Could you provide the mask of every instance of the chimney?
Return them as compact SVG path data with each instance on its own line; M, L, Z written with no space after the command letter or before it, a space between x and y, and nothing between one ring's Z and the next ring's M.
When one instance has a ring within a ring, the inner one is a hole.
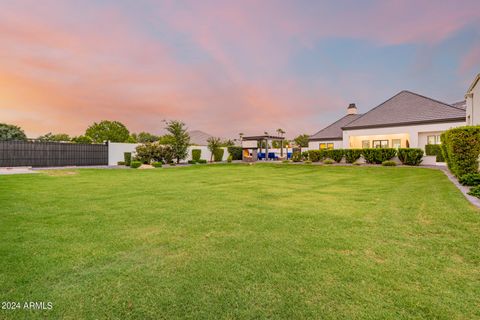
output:
M347 115L350 115L357 114L357 109L355 103L351 103L351 105L350 103L347 109Z

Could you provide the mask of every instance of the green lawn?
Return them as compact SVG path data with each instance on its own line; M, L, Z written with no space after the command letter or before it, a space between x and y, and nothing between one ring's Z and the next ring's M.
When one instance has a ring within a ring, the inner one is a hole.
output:
M33 175L0 176L0 301L42 301L54 303L50 311L0 310L0 319L33 317L74 319L85 318L153 319L164 318L242 318L409 319L413 318L460 319L480 318L480 211L472 207L440 171L428 169L371 167L331 167L292 165L212 165L152 170L100 170L54 171Z

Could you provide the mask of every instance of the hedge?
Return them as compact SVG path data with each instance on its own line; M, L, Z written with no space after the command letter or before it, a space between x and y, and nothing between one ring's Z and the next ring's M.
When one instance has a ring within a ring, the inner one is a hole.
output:
M130 166L131 162L132 155L131 152L124 152L124 162L126 166Z
M445 162L445 160L443 156L443 151L442 153L441 145L429 144L428 143L425 147L425 154L428 156L436 156L436 161L439 162Z
M459 183L466 186L476 186L480 185L480 174L476 173L471 173L463 175L459 179Z
M293 162L300 162L302 161L302 157L300 152L296 151L298 152L294 152L292 155L292 158L291 158Z
M330 149L325 151L326 158L331 159L338 163L341 161L344 155L344 150L342 149Z
M223 160L224 150L223 148L219 148L214 151L214 160L215 162L219 162Z
M192 152L192 159L194 162L198 162L199 159L200 161L201 155L201 149L193 149Z
M390 148L365 148L367 149L362 149L362 153L364 157L366 162L372 164L380 164L384 162L384 161L391 160L396 154L396 149Z
M442 146L443 154L449 168L457 178L469 173L478 173L479 165L478 160L480 153L480 126L465 126L463 127L453 128L443 133L441 137L442 139Z
M416 166L420 164L423 160L422 159L424 153L422 149L416 148L399 148L397 152L399 160L405 165L409 165Z
M139 161L131 161L130 166L132 168L138 168L143 164Z
M347 163L354 163L360 158L362 154L362 150L360 149L348 149L346 150L345 151L345 158Z
M242 160L242 147L238 146L231 146L227 148L228 152L232 157L232 160Z
M324 150L309 150L308 153L308 159L313 162L318 162L324 159L325 158L325 154Z

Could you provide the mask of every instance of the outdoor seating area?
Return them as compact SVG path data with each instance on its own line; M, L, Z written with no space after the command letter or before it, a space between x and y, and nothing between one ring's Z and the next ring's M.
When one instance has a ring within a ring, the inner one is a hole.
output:
M292 158L292 152L288 152L288 146L283 144L285 138L280 136L261 135L259 136L253 136L243 137L242 141L243 155L243 161L247 162L251 162L259 160L264 161L271 161L286 160ZM270 143L274 141L281 141L281 148L272 148Z

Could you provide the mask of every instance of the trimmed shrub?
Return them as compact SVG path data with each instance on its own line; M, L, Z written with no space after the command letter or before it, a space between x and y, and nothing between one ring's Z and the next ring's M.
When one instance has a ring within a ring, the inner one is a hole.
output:
M308 159L313 162L318 162L324 159L324 152L321 150L309 150L308 153Z
M242 147L238 146L229 146L231 147L227 147L227 149L228 153L232 156L232 160L242 160L242 154L243 150Z
M223 148L219 148L214 151L214 160L215 162L219 162L223 160L224 150Z
M362 154L362 150L360 149L348 149L344 152L345 154L345 158L347 163L354 163L360 158Z
M117 165L123 165L121 166L125 165L125 162L124 161L121 161L117 162Z
M467 126L450 129L442 134L442 144L445 152L444 156L449 168L456 177L460 177L468 173L477 173L479 168L478 160L480 153L480 126Z
M331 149L325 151L326 158L328 158L333 160L338 163L341 161L344 155L344 150L342 149Z
M380 164L385 161L390 160L395 156L397 152L396 149L390 148L368 148L366 149L362 149L362 154L364 157L366 162L372 164Z
M197 163L200 164L206 164L207 162L207 160L203 159L199 159Z
M470 195L474 196L478 198L480 198L480 186L476 186L472 188L471 188L469 192L467 193Z
M309 159L309 151L303 151L301 154L302 160L304 161Z
M323 164L330 165L330 164L334 164L335 162L336 161L329 159L327 159L323 161Z
M126 166L130 166L131 162L131 157L132 159L131 152L124 152L124 162Z
M196 161L200 160L201 156L201 149L193 149L192 152L192 159L194 162L198 162Z
M233 158L231 154L227 157L227 162L230 163L232 162L232 158Z
M188 160L188 164L196 164L197 162L198 161L192 160Z
M156 168L161 168L163 164L162 162L154 162L153 161L152 166Z
M417 166L418 165L424 160L422 160L423 154L423 150L418 148L399 148L398 151L398 157L402 164L407 165Z
M395 161L387 160L388 161L383 161L382 164L382 166L395 166L397 165Z
M428 156L436 156L436 161L439 162L445 162L445 159L444 159L442 150L441 145L427 144L425 147L425 154Z
M464 175L459 178L459 183L466 186L475 186L480 185L480 174L478 173L469 173Z
M132 168L139 168L142 164L142 162L138 161L131 161L130 166Z
M301 153L299 152L295 152L293 153L291 158L293 162L301 162L302 160Z
M147 143L140 145L136 147L136 151L135 160L139 161L146 164L149 164L153 162L161 162L168 163L172 162L173 158L173 149L169 146L163 146L158 143L151 143L147 142Z

